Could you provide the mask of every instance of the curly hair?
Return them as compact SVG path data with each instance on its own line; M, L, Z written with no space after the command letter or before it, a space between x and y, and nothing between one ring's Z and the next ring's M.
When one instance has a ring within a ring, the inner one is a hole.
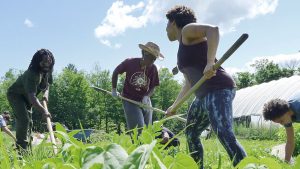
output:
M271 100L265 104L264 103L263 111L263 115L265 120L272 120L272 121L284 115L285 113L289 111L289 103L287 101L280 99L274 99L272 100Z
M52 61L50 67L50 72L54 71L53 70L53 67L55 63L55 60L53 54L47 49L41 49L39 50L34 54L30 64L28 68L28 69L32 70L36 72L41 72L40 62L42 61L45 56L46 56L50 57L51 61Z
M175 21L177 27L182 28L186 25L190 23L195 23L197 20L195 16L195 15L194 11L190 8L185 6L179 6L177 5L168 11L166 15L167 19L172 22Z

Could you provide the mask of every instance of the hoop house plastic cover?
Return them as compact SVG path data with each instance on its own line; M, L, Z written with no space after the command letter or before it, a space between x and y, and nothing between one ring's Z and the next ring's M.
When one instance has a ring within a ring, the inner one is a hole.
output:
M233 117L248 116L248 115L261 116L262 114L263 105L268 101L272 99L279 98L287 100L293 95L297 92L300 91L300 76L295 76L294 76L287 78L283 78L266 83L263 83L259 85L255 85L247 88L241 89L236 92L236 94L235 98L233 102Z

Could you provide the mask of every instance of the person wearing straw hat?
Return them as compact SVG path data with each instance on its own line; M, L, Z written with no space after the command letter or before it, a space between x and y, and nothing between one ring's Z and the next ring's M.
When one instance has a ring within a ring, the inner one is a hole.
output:
M262 113L265 120L269 120L273 122L278 123L285 127L286 134L287 140L286 138L285 153L285 161L287 162L291 162L291 159L295 149L295 140L296 142L294 130L293 123L300 123L300 92L297 92L287 100L283 99L278 99L280 98L273 99L264 104Z
M118 75L121 74L126 73L126 76L122 92L122 96L126 98L146 104L151 106L151 102L150 98L154 91L155 87L159 85L159 79L157 67L153 63L158 59L162 59L165 57L160 53L160 49L158 45L152 42L148 42L145 44L139 44L139 48L141 49L142 57L140 58L129 58L125 60L117 66L113 72L112 79L112 96L116 97L119 93L117 91L117 87ZM123 106L128 130L134 129L136 127L141 129L144 125L152 124L152 110L147 110L127 101L123 100ZM139 134L141 131L139 129Z
M176 6L167 12L166 16L168 20L166 30L169 41L179 41L179 46L177 56L177 64L179 69L183 74L185 79L185 83L182 88L175 101L166 111L166 115L170 116L174 115L173 108L190 89L194 85L203 77L207 79L200 88L195 91L196 96L187 113L187 121L186 126L188 126L185 132L189 149L194 160L198 163L200 168L203 168L203 148L199 137L204 130L211 124L213 130L217 135L219 140L222 144L233 162L234 167L247 155L244 150L237 140L233 132L232 119L232 104L235 94L235 88L236 86L232 77L221 67L216 70L213 67L216 62L216 53L219 41L219 32L218 27L210 25L196 23L196 18L193 10L185 6Z

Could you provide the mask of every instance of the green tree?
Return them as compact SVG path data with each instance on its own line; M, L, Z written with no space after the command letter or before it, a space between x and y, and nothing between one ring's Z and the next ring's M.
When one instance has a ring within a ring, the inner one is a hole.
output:
M112 128L115 129L119 133L121 133L121 130L125 127L123 127L125 123L125 119L122 107L121 101L113 98L113 97L108 94L96 92L92 91L94 92L91 92L91 96L92 100L90 102L90 108L91 114L97 114L98 120L98 124L96 125L98 129L102 129L102 126L104 126L105 131L109 133ZM109 91L111 90L111 81L110 72L106 70L102 71L98 65L96 65L92 73L88 75L88 81L89 79L91 85L96 86Z
M250 65L256 69L255 75L255 79L258 84L265 83L263 82L268 82L273 80L277 80L283 77L288 77L293 75L294 70L289 70L291 69L285 68L281 69L277 63L276 65L273 61L269 61L268 59L261 59L263 60L258 60L252 65Z
M157 87L153 96L152 99L153 106L154 106L163 110L165 110L175 101L176 97L179 92L181 88L180 84L175 80L173 75L169 71L167 68L163 68L159 70L159 77L160 85Z
M252 73L248 72L238 72L237 75L236 80L237 88L240 89L248 87L254 85L255 83L254 75Z
M9 70L9 71L5 73L5 76L3 77L1 77L0 84L0 108L1 112L5 110L9 110L11 112L12 110L8 102L7 97L7 91L10 86L16 81L18 74L17 75L16 70L10 69ZM20 71L19 73L21 73Z
M160 84L156 89L152 99L153 106L162 110L166 110L168 107L172 105L181 89L181 85L174 79L174 75L166 68L163 68L159 70L159 76ZM177 132L184 128L184 123L181 122L175 119L171 120L169 120L165 125L170 129L176 133ZM185 113L187 110L189 102L190 104L190 99L189 101L184 103L178 111L178 113ZM153 115L153 120L159 120L163 118L165 114L159 114L155 111Z
M89 89L89 84L85 77L84 72L73 71L77 69L69 69L67 66L63 71L54 81L53 85L50 87L49 100L49 110L51 114L52 112L53 121L57 121L62 123L66 125L71 129L76 129L80 128L79 119L84 127L88 127L90 120L87 116L88 108L87 108L89 97L88 99Z

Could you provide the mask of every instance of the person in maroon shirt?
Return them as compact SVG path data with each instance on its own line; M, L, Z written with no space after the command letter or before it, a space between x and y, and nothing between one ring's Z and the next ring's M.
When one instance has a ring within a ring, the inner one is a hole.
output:
M146 104L151 106L151 102L150 97L154 92L154 88L159 85L159 81L158 72L156 66L153 64L157 58L165 58L160 52L159 46L152 42L149 42L144 45L139 43L139 47L142 51L142 58L129 58L125 60L115 68L112 77L112 96L116 97L119 93L117 91L116 86L117 88L118 75L125 72L126 76L122 93L123 97ZM141 128L145 125L152 123L152 110L147 110L127 101L123 100L123 106L128 130L134 129L135 127L139 127L139 133L141 132L140 128Z

